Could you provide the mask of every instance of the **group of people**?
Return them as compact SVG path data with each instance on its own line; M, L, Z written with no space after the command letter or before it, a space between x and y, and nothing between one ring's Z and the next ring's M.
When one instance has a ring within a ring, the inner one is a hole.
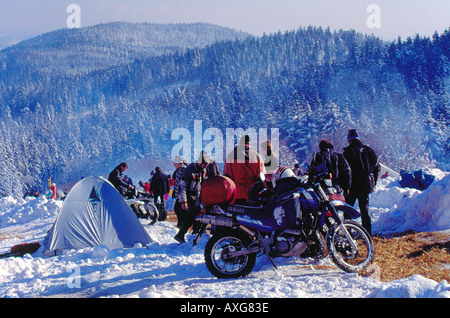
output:
M344 148L343 154L335 152L332 143L327 140L322 140L319 144L320 151L314 154L310 167L317 167L321 164L326 166L331 178L333 186L341 189L345 197L346 203L352 206L358 201L361 217L361 221L364 228L371 234L371 219L369 211L369 195L374 191L378 178L380 166L376 152L371 148L361 142L357 132L354 128L348 131L347 139L350 146Z
M371 223L369 211L369 194L374 190L378 177L380 167L377 156L374 150L361 142L355 129L351 129L348 134L349 147L344 148L343 154L335 152L332 143L326 140L322 140L319 145L320 151L314 154L310 167L316 167L322 163L326 166L333 184L337 188L342 190L348 204L353 205L358 200L361 214L362 224L367 231L371 234ZM181 243L185 242L185 236L188 231L195 223L195 217L201 212L201 201L200 197L201 185L203 181L213 176L222 175L217 163L210 158L206 152L201 151L200 155L193 163L189 164L182 158L178 156L174 158L173 163L175 170L171 176L174 182L173 187L172 198L175 199L174 210L178 220L177 226L179 230L174 239ZM262 154L258 153L251 145L250 137L246 135L241 138L240 142L227 157L224 166L223 175L233 180L236 186L236 204L245 204L248 200L248 191L259 178L261 173L272 172L278 168L279 164L278 158L272 150L270 142L262 143ZM169 193L169 179L164 173L157 167L150 184L149 191L153 192L156 204L158 198L164 203L164 195ZM135 189L132 184L125 182L122 178L122 174L128 167L126 163L121 163L111 173L109 177L110 182L119 189ZM293 170L296 176L304 175L297 163ZM194 225L194 234L197 229Z
M202 151L198 159L186 167L181 164L182 158L176 157L174 161L175 171L173 177L175 181L173 195L176 200L174 209L179 221L179 230L174 239L181 243L185 242L185 236L190 227L195 225L195 218L201 210L200 194L202 182L207 179L213 176L221 175L220 169L216 162L210 159L207 153ZM253 184L257 181L261 173L266 173L266 167L278 166L278 159L271 149L270 142L266 142L263 146L263 152L265 159L251 146L250 136L246 135L241 138L239 145L227 156L224 166L223 175L228 177L233 180L236 186L236 204L245 204L248 200L248 191ZM197 228L194 226L194 234Z
M154 198L154 202L160 212L159 219L161 221L165 220L167 216L165 208L165 195L169 193L170 190L169 177L163 173L160 167L156 167L154 172L150 181L144 183L140 182L140 184L144 191L150 198L150 194L152 194ZM126 162L122 162L110 172L108 179L123 196L127 196L127 192L130 190L136 190L130 177L122 174L129 168Z
M210 159L207 153L202 151L198 159L193 163L184 167L178 163L182 158L176 157L174 163L176 170L173 176L175 180L174 191L173 196L176 200L175 207L175 212L181 223L179 223L179 230L174 239L181 243L185 242L185 236L190 227L194 225L196 217L200 211L201 207L200 197L201 183L205 180L213 176L221 175L220 169L216 162ZM251 140L248 135L244 135L240 140L239 144L234 149L226 158L224 166L223 175L233 180L236 186L236 204L245 204L248 200L248 191L259 178L261 173L266 173L266 171L274 171L279 165L277 156L272 150L272 146L269 140L261 144L262 156L251 146ZM195 225L193 234L196 232Z
M222 175L219 165L206 154L203 150L196 161L189 164L182 158L178 156L174 158L173 163L175 170L172 175L173 183L172 199L175 199L174 210L178 221L177 226L179 230L174 239L181 243L185 242L185 236L188 231L195 223L195 218L201 210L200 192L202 182L210 177ZM248 199L248 190L258 179L261 172L265 174L266 168L271 169L278 166L278 159L272 150L270 142L265 142L262 146L265 159L255 150L250 145L251 139L247 135L241 138L240 143L228 157L224 166L223 174L233 180L236 185L236 203L244 204ZM155 202L159 199L164 203L164 195L169 193L169 184L168 177L162 173L161 168L156 168L150 183L143 184L144 190L153 193ZM123 195L127 190L134 189L132 182L127 182L127 178L121 176L129 166L124 162L116 167L110 174L108 179ZM194 225L194 234L196 227Z
M163 173L160 167L156 167L154 172L151 173L152 178L144 183L139 181L139 185L143 188L143 192L149 195L153 194L155 203L164 203L165 201L164 196L170 191L170 187L169 180L168 176ZM130 177L127 175L122 176L124 171L128 169L128 166L126 162L123 162L116 166L113 170L109 175L108 179L115 187L121 194L125 196L128 190L134 190L135 187Z

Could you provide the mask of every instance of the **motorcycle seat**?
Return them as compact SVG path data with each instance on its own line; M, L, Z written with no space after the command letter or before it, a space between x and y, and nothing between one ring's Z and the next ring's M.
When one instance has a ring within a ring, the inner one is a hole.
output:
M234 214L242 215L246 215L252 218L259 219L266 219L271 217L273 213L274 207L275 209L276 200L272 200L270 203L262 207L255 207L243 205L232 205L228 206L227 211L228 212Z

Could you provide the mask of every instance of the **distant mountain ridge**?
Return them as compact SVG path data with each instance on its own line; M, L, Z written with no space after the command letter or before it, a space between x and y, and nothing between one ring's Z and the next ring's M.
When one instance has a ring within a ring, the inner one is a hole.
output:
M35 37L41 33L31 30L26 31L20 30L2 30L4 31L0 31L0 51L8 47L15 45L20 42Z
M94 26L76 29L62 29L47 33L24 41L2 50L0 56L13 56L18 60L30 62L39 70L67 72L73 74L86 73L94 70L107 68L116 65L124 64L134 60L167 54L182 53L187 49L197 47L201 48L216 42L230 40L246 38L250 34L219 26L205 23L183 24L130 23L124 22L113 22Z

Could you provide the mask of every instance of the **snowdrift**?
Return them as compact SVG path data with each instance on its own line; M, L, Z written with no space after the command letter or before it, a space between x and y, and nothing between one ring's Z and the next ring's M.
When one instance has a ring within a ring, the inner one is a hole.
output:
M381 287L378 288L368 295L367 298L450 298L450 285L445 281L437 283L433 280L425 278L420 275L413 275L409 278L401 279L392 282L386 283Z
M450 174L431 184L429 188L423 192L413 189L393 187L381 190L374 194L371 204L377 206L389 207L386 213L380 213L378 220L374 224L374 233L381 234L389 234L400 233L408 231L426 232L450 230Z

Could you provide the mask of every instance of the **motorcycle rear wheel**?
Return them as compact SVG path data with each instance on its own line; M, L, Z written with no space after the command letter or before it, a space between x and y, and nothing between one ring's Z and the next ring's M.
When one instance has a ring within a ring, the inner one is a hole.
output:
M340 268L346 272L352 273L356 273L362 270L372 263L374 259L374 245L371 237L365 229L359 224L357 222L348 220L343 223L347 231L353 239L358 249L357 251L354 251L345 235L337 223L329 231L327 237L327 243L328 251L331 256L334 263Z
M247 276L254 268L256 260L256 253L249 254L231 258L223 257L230 252L240 251L248 249L251 243L252 243L249 237L244 234L237 231L228 231L224 232L219 232L211 237L207 243L204 252L205 262L208 269L216 278L235 278Z

